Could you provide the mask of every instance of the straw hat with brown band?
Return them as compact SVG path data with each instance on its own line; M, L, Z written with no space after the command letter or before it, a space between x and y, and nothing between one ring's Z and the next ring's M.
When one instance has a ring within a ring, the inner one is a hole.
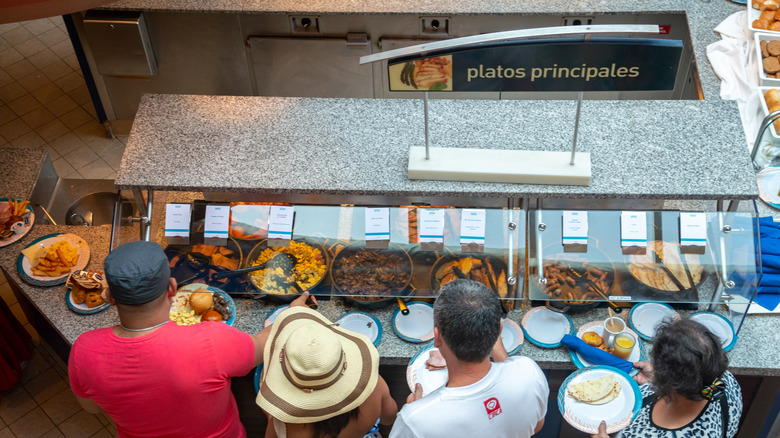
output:
M363 335L342 329L315 311L303 306L289 307L278 316L273 325L263 355L264 367L256 403L272 416L286 423L311 423L321 421L352 410L362 404L374 390L378 376L379 355L372 343Z

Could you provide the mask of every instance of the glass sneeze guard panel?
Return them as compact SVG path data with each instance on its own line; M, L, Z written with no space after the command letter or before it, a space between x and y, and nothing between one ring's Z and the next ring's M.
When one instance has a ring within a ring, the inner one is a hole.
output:
M663 302L679 309L698 311L714 310L727 314L738 332L747 306L754 296L760 275L760 264L756 255L756 216L754 212L706 212L707 243L703 254L681 253L679 211L646 211L648 245L644 253L625 254L621 245L621 211L597 210L588 211L588 243L586 252L567 252L562 244L563 210L530 210L529 215L528 270L527 274L529 297L534 305L546 304L563 309L582 309L600 305L627 307L639 302ZM744 308L720 306L733 301L745 303Z
M202 244L202 212L206 203L196 202L193 207L192 245L166 247L174 274L178 281L207 282L235 296L259 298L266 296L282 300L297 293L296 288L288 282L284 266L277 266L276 252L290 253L296 262L293 268L300 287L318 296L343 296L355 304L367 306L386 304L396 298L435 298L441 284L456 278L469 278L484 283L503 297L508 308L515 307L514 302L521 299L525 259L525 213L518 209L485 209L485 242L482 251L470 251L460 245L461 209L442 207L389 206L390 240L366 246L365 207L296 205L292 240L284 246L269 247L267 239L267 204L234 204L230 235L226 247L215 247ZM440 250L427 250L420 245L416 219L421 208L439 208L444 210L443 244ZM265 265L257 271L212 280L214 275L257 265Z

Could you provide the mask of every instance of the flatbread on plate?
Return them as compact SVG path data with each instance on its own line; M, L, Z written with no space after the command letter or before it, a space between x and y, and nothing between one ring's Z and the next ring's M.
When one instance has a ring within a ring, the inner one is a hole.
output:
M608 396L610 392L612 392L617 382L615 376L611 374L599 378L588 380L575 384L569 385L568 390L569 394L574 398L579 401L590 403L600 400Z

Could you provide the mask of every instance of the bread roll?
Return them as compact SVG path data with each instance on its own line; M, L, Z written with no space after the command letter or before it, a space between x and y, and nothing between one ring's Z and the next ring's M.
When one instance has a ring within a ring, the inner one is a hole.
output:
M780 92L776 89L771 89L766 91L764 95L765 100L768 108L771 108L775 106L780 105Z
M759 10L764 11L768 10L772 11L776 11L779 7L780 9L780 5L777 1L773 0L764 0L759 6Z
M213 294L206 289L199 289L192 293L190 297L189 303L192 310L197 314L201 314L211 309L213 305Z
M762 29L766 30L768 28L764 27L766 26L765 22L763 22L759 20L754 20L752 23L752 27L755 29Z
M774 15L775 17L775 11L771 10L765 10L759 15L759 20L771 22L775 20Z

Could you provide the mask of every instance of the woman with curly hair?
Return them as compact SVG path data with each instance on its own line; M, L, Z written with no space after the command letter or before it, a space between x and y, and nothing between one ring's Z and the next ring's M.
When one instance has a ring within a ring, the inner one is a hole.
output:
M629 426L618 433L615 438L641 437L646 438L666 437L685 438L730 438L736 435L742 410L742 400L740 387L733 375L727 370L728 359L718 338L701 324L691 319L683 318L673 321L664 321L657 328L651 355L652 363L638 362L634 365L641 370L634 378L640 385L643 401L639 415ZM598 433L591 438L607 438L606 425L603 421Z

